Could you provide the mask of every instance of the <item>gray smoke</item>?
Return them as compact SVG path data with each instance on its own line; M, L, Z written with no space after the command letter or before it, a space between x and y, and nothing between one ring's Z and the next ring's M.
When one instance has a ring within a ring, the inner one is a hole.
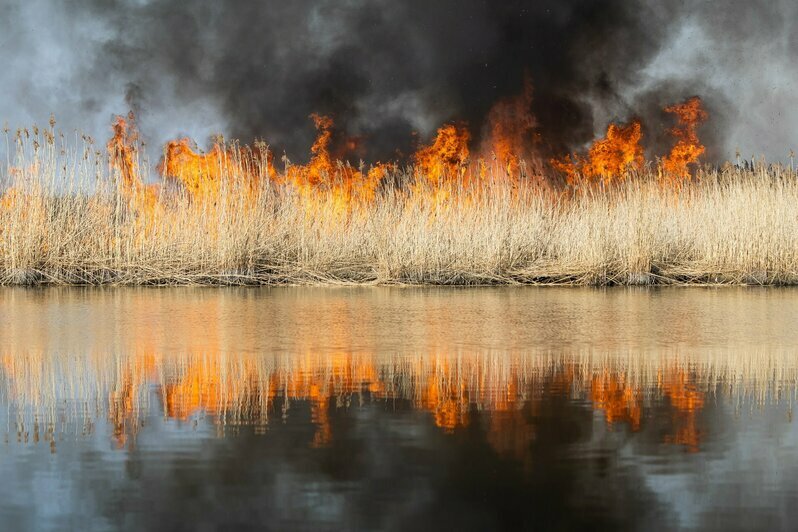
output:
M176 1L164 0L19 0L3 0L0 28L0 119L15 127L44 122L54 112L62 128L79 128L103 140L107 136L112 115L136 110L143 134L154 144L185 134L203 142L216 133L247 141L259 136L291 157L302 160L314 136L310 112L332 114L341 133L363 137L367 158L395 158L412 150L415 131L424 140L444 121L466 121L477 135L489 107L500 98L520 92L525 73L531 76L535 89L533 111L538 120L543 149L553 154L582 147L610 121L640 116L646 125L647 144L660 152L668 142L664 130L671 124L661 107L697 94L703 97L712 117L702 132L714 160L733 158L735 148L781 160L798 138L798 70L790 62L798 54L797 5L789 0L682 1L608 0L408 0Z

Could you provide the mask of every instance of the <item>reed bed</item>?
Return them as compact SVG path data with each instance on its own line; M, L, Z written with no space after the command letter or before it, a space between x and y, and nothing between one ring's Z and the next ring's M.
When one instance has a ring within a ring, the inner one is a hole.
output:
M398 284L480 285L485 284L599 285L624 284L735 284L786 285L798 283L798 182L792 168L764 164L697 169L694 177L679 187L664 184L655 163L605 184L574 186L543 184L539 178L507 176L497 165L485 167L479 179L454 176L434 185L414 167L392 169L369 200L342 198L334 175L310 192L269 179L245 180L243 164L224 166L229 175L216 184L213 197L199 200L171 180L159 176L145 159L139 165L141 183L159 181L159 193L147 209L137 206L103 153L85 139L76 144L44 131L45 140L19 135L9 146L10 155L0 184L0 285L92 285Z

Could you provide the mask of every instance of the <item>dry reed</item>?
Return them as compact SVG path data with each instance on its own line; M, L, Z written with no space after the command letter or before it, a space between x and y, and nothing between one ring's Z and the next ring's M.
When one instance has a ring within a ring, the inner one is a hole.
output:
M2 178L0 206L0 284L122 285L330 283L410 284L484 284L507 283L596 285L615 284L798 284L798 184L794 170L780 166L705 168L679 189L661 184L654 164L607 187L570 188L543 186L531 179L508 179L499 168L487 168L486 177L468 182L455 179L445 189L425 183L412 168L397 170L382 182L373 200L342 205L334 187L317 187L312 198L292 186L265 179L254 190L235 175L219 184L215 198L200 201L165 180L157 204L146 210L133 206L103 154L86 138L76 144L46 130L33 135L22 132L8 142L11 153ZM241 164L228 167L227 172L245 172ZM144 160L136 166L151 171Z

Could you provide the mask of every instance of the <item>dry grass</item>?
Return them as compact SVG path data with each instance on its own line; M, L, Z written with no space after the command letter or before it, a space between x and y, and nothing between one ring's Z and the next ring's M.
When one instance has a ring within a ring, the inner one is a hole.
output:
M538 186L527 180L509 180L497 169L488 169L488 177L465 186L455 179L451 187L434 189L407 169L398 171L381 185L373 202L344 205L332 189L321 186L311 197L293 188L267 179L256 189L222 183L214 201L196 201L178 187L165 185L157 205L144 209L134 206L102 154L85 141L80 149L67 149L69 142L46 133L44 142L22 134L10 148L17 153L2 178L7 191L0 203L0 284L264 284L287 283L474 284L507 283L566 284L669 284L673 283L798 284L798 183L794 171L781 167L705 169L679 190L659 184L654 166L613 186L576 189ZM243 181L234 175L231 184Z

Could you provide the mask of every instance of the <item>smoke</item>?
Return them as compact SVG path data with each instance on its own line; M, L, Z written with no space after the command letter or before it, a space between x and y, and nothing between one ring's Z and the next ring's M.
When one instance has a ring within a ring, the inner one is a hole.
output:
M715 159L731 158L735 147L783 160L798 132L798 71L789 63L798 51L798 34L788 24L798 16L798 7L791 0L715 2L620 0L404 0L319 0L263 1L77 0L67 3L42 0L17 1L1 7L5 16L0 21L0 83L5 93L0 102L0 120L7 119L14 126L44 123L52 111L62 126L80 128L104 139L112 113L138 112L143 134L156 144L183 134L203 141L216 132L248 142L257 136L300 160L315 137L309 113L332 114L341 134L362 137L369 159L395 158L411 151L418 137L426 140L443 121L466 121L477 136L489 108L501 98L521 92L525 74L534 84L533 108L543 151L555 154L579 148L602 131L608 121L641 117L646 125L646 143L656 151L669 142L664 132L671 124L661 107L694 95L703 96L712 117L702 132Z

